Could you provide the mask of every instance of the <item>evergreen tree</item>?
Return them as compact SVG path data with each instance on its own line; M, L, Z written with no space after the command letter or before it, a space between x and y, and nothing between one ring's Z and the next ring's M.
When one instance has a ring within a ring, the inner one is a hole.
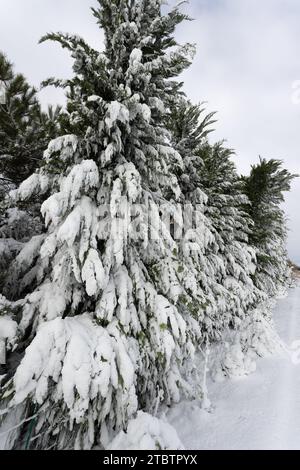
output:
M200 320L208 312L206 294L198 286L203 274L199 260L204 264L203 249L211 241L202 211L205 195L195 189L195 200L200 206L196 233L181 242L168 229L168 219L182 226L182 203L186 202L177 178L183 163L181 155L172 147L164 119L182 84L174 80L189 64L193 46L178 46L173 37L175 27L186 18L176 7L163 17L160 0L131 1L117 0L99 0L99 8L93 12L106 36L105 52L100 54L76 36L51 34L43 38L57 41L70 50L74 59L74 79L63 82L51 79L46 83L68 87L68 114L65 118L65 127L70 133L51 142L45 154L42 168L25 181L11 196L16 201L52 194L41 206L48 232L30 240L12 264L7 276L6 293L10 300L24 299L14 304L22 308L16 335L7 345L26 349L25 356L15 373L7 375L3 382L4 397L10 396L9 407L24 406L26 416L37 413L37 420L22 429L29 436L33 427L36 435L32 445L37 448L90 448L99 440L104 446L111 432L123 428L138 408L155 410L158 402L172 403L182 396L201 396L194 357L201 338Z
M215 299L215 316L212 321L214 334L210 339L221 339L224 334L224 329L231 327L238 327L248 311L252 309L259 303L262 295L255 289L251 278L255 270L255 250L248 246L248 237L250 232L251 222L249 215L241 209L247 200L242 190L238 174L232 160L233 152L229 149L225 148L222 142L212 145L208 141L207 137L211 131L211 126L214 122L214 113L204 115L204 110L202 106L194 106L181 97L172 109L169 124L176 147L184 157L184 169L180 176L181 186L191 200L191 192L200 188L207 197L204 213L213 238L213 243L210 243L205 252L206 264L210 266L210 274L209 278L212 292Z
M251 221L247 214L241 209L246 200L241 190L239 178L234 164L232 160L233 152L225 147L222 142L211 146L207 142L199 150L199 155L203 163L200 173L201 183L208 197L207 217L211 220L216 236L217 251L211 255L217 255L220 261L216 274L216 278L227 290L225 298L226 306L226 322L232 326L239 326L240 323L251 310L256 307L261 299L259 292L255 289L251 278L256 268L255 250L251 249L248 244L248 239L251 228Z
M0 107L0 177L2 184L8 187L19 184L25 179L32 174L41 163L43 152L47 146L50 139L58 136L58 126L57 119L61 108L54 109L50 107L48 113L42 112L37 96L36 90L28 84L24 76L20 74L15 74L12 65L7 59L4 54L0 52L0 82L2 83L4 95Z
M261 340L264 333L261 301L274 294L274 286L285 283L283 246L285 235L284 217L279 205L293 177L276 163L262 161L241 183L231 158L233 153L222 143L211 145L206 141L215 115L204 116L202 107L191 105L184 97L178 77L190 64L194 49L191 45L178 46L174 38L175 27L188 18L176 7L164 15L161 10L162 0L98 0L99 7L92 12L105 33L105 50L101 53L92 48L80 37L59 33L46 35L41 41L54 40L70 51L74 61L74 76L69 80L48 79L44 84L64 87L67 92L67 111L58 117L51 108L47 115L41 112L33 90L21 78L19 98L14 101L11 85L14 81L11 66L2 60L7 69L6 88L10 110L24 106L32 118L18 118L14 134L8 127L5 131L3 161L17 162L21 155L14 151L21 140L28 169L17 182L13 163L1 170L12 184L21 183L9 196L11 207L43 203L41 209L45 227L14 250L16 255L4 274L0 299L0 347L6 346L7 364L1 380L0 406L16 416L22 424L15 439L17 448L56 449L90 449L96 444L105 447L118 431L126 428L131 417L150 426L149 438L155 440L156 420L138 410L155 414L161 402L170 405L183 397L200 398L206 403L206 375L201 383L197 350L206 345L205 374L208 366L208 343L218 341L223 351L222 372L227 372L245 358L243 353ZM31 128L43 129L35 142ZM29 169L31 157L36 155L38 165ZM12 225L15 215L12 210L5 228ZM165 425L161 442L168 441ZM233 348L224 356L229 341ZM64 135L50 140L62 130Z
M193 192L201 187L201 170L203 166L203 162L198 154L200 148L207 140L208 135L214 130L210 127L217 121L214 119L215 113L205 114L204 104L196 105L191 104L185 97L180 96L172 103L171 111L167 119L168 128L170 129L173 141L176 148L183 158L184 166L179 175L180 182L182 190L188 199Z
M254 223L253 230L251 231L250 242L255 248L257 252L257 269L254 278L255 285L270 297L275 297L282 288L286 288L290 274L286 245L287 229L285 215L280 205L284 202L284 193L290 190L292 180L298 176L292 174L287 170L282 168L282 162L274 159L268 160L260 158L259 164L252 166L251 172L249 176L243 178L244 190L250 202L247 209Z
M13 66L1 52L0 54L0 81L2 85L3 96L0 105L0 265L1 269L0 280L0 293L2 289L2 282L10 263L20 251L24 242L36 234L42 231L40 212L41 201L36 198L16 205L13 201L7 201L5 197L10 190L14 189L25 179L29 176L41 165L43 153L47 147L49 140L60 134L60 107L54 108L50 106L46 112L42 112L37 96L36 90L28 84L23 75L14 73Z
M209 144L207 137L211 129L213 114L204 115L202 106L193 106L185 98L180 98L174 104L168 123L171 130L175 146L184 156L184 168L179 177L182 189L191 199L194 188L201 189L206 196L204 215L211 234L211 242L204 251L205 263L210 294L214 300L209 303L214 306L213 311L207 312L200 324L202 332L210 342L214 342L214 359L210 366L211 374L216 377L230 376L249 373L256 369L255 360L256 354L263 356L274 351L276 342L271 312L273 305L265 291L254 280L257 268L257 248L250 244L249 238L255 230L254 223L247 211L249 200L245 194L234 164L232 160L233 152L225 147L223 142Z

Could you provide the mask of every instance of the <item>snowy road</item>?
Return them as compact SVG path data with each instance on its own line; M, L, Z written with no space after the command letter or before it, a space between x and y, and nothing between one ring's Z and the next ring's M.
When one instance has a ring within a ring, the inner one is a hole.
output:
M213 412L209 414L199 409L196 405L189 403L182 403L173 409L169 415L169 421L175 428L186 449L203 449L207 450L218 449L235 450L276 449L280 450L295 449L300 450L300 366L295 359L300 359L300 354L295 350L293 362L290 354L258 360L256 373L248 377L226 381L218 384L210 384L210 398L215 408ZM288 297L279 301L275 311L275 321L278 333L284 342L289 348L296 341L300 341L300 285L291 290Z

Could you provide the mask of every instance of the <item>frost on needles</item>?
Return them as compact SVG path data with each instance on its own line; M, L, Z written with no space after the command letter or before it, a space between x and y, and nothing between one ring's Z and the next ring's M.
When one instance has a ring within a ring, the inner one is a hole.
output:
M230 333L237 333L241 351L252 346L246 330L263 322L265 303L269 294L255 277L257 266L257 246L248 239L255 224L247 208L249 201L230 158L232 154L221 143L210 147L207 137L212 115L201 120L200 108L191 106L183 95L178 77L190 64L194 53L193 45L178 45L173 37L176 26L188 18L176 8L163 15L161 11L161 0L98 0L99 8L92 11L105 34L105 49L101 53L93 49L81 37L60 33L47 35L41 40L54 40L69 50L74 61L74 77L68 81L49 79L45 84L66 87L68 99L67 109L60 119L65 134L49 142L40 168L9 194L12 207L39 198L45 227L21 246L7 270L0 299L0 323L5 325L5 341L10 367L1 380L1 402L6 411L19 409L24 423L20 428L16 447L68 449L90 449L94 446L106 447L117 432L124 430L140 409L155 415L161 403L170 405L184 397L204 399L202 375L197 359L198 349L211 343L222 344ZM229 373L229 360L223 362L223 373ZM157 425L146 417L147 427Z

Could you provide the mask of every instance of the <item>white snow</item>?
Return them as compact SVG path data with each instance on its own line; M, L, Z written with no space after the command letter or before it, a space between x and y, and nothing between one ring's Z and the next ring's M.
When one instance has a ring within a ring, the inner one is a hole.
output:
M18 326L16 322L11 319L8 315L5 315L0 317L0 341L3 340L13 340L15 337L17 332L17 328Z
M88 97L88 102L101 102L102 100L102 98L96 95L92 95Z
M93 249L90 249L85 262L82 269L82 279L84 283L85 281L87 294L90 296L94 296L99 290L104 288L106 280L105 273L102 263L100 259L97 251Z
M122 431L118 434L108 447L108 450L185 450L174 428L170 424L148 414L141 412L139 412L136 419L130 421L126 434Z
M76 151L78 146L78 140L77 136L73 135L66 135L57 138L49 142L48 149L44 153L44 160L49 161L52 156L59 153L61 159L66 160L72 156Z
M35 191L39 191L42 195L47 190L49 183L48 177L39 173L34 173L28 178L22 182L18 189L10 191L9 195L12 201L16 201L29 199Z
M135 368L128 355L117 327L112 324L108 332L103 328L95 324L87 314L72 318L60 319L46 322L39 329L36 336L29 347L14 377L14 381L16 393L10 405L17 405L22 403L26 397L31 396L36 403L43 404L47 398L51 397L52 402L60 402L63 397L69 411L71 422L75 420L79 423L88 418L90 403L94 403L105 417L110 411L112 393L118 392L121 396L122 402L127 409L129 417L136 412L137 402L134 392ZM50 388L49 377L57 384L57 389ZM93 443L94 436L92 436L89 446ZM121 379L124 387L123 389L120 384Z
M282 352L268 358L258 359L256 372L248 376L236 378L219 383L208 382L209 397L213 407L211 412L203 411L197 402L183 402L173 407L168 414L168 420L176 430L186 449L209 450L300 450L300 317L299 313L300 301L300 284L291 290L288 297L284 299L280 299L275 310L275 320L276 328L283 342Z
M62 196L64 200L65 206L73 207L75 205L75 201L81 196L83 192L87 193L92 189L97 187L99 183L99 172L96 163L92 160L84 160L79 164L74 166L67 177L61 181L61 190Z
M140 64L142 60L143 55L141 50L136 48L131 52L130 59L130 67L132 72L135 73L136 73Z
M127 108L123 105L116 101L112 101L107 107L107 116L105 120L108 129L110 129L115 125L117 121L124 123L127 123L129 119L129 112Z

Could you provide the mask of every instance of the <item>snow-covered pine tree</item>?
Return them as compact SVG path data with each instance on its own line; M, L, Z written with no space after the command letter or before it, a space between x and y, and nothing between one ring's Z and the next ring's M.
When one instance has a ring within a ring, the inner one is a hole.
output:
M44 148L52 137L56 137L57 133L57 128L52 124L60 109L55 110L51 109L50 114L42 112L37 96L36 90L30 86L23 75L14 73L13 66L7 59L4 54L0 52L0 80L2 84L4 93L3 101L0 105L0 168L1 180L9 184L17 185L33 173L41 161Z
M218 257L219 264L215 263L216 268L215 275L217 280L227 291L223 297L226 306L225 311L221 318L225 327L230 327L223 330L221 341L218 346L219 352L211 368L212 372L215 377L242 375L253 372L256 367L256 361L257 355L264 356L275 350L277 338L273 326L269 304L265 293L253 280L257 271L257 252L256 247L250 244L250 237L253 232L253 222L245 207L249 202L243 191L239 175L232 159L233 151L225 147L223 141L212 145L207 142L200 147L198 154L203 163L200 173L203 187L208 196L208 202L206 215L213 225L217 247L217 252L212 252L209 256Z
M181 86L175 79L189 64L193 49L190 45L178 46L173 37L175 26L186 18L176 7L164 16L161 12L161 0L99 0L99 8L93 12L105 33L105 50L100 54L77 36L51 34L43 38L57 41L72 52L75 77L65 82L52 79L47 82L68 88L68 119L64 122L69 134L52 141L44 155L44 165L10 195L16 201L52 194L41 206L47 229L46 233L30 240L11 266L5 291L11 300L18 300L23 312L14 318L19 326L9 345L25 350L25 355L16 371L12 371L2 382L2 395L10 409L23 405L26 419L35 416L24 425L21 436L28 445L37 448L91 448L97 441L105 446L112 431L123 428L138 409L155 410L159 401L171 403L180 399L181 395L199 396L194 359L196 347L201 340L200 321L208 310L206 293L199 288L199 276L203 276L199 259L204 263L203 252L211 237L203 216L204 194L197 189L197 234L191 233L182 241L169 232L168 219L178 228L184 223L182 206L186 201L176 177L183 165L182 156L172 147L170 136L165 126L165 117Z
M2 85L3 96L0 105L0 267L1 271L0 280L0 291L1 293L2 282L10 262L18 253L22 247L24 241L28 241L34 234L40 233L42 229L40 213L40 201L33 199L20 204L18 208L14 203L8 202L5 198L9 191L15 188L38 168L42 162L43 150L47 147L49 140L57 136L60 132L58 119L61 109L49 107L47 112L42 111L34 88L29 85L23 75L14 73L13 66L0 51L0 81Z
M249 244L249 237L252 233L254 223L245 208L249 202L245 194L234 164L232 160L233 152L222 143L210 144L207 138L213 122L213 114L209 114L205 117L203 106L194 106L181 97L174 104L168 124L172 132L175 148L183 155L184 169L178 176L183 193L189 194L188 199L193 200L192 194L195 188L202 190L207 199L204 209L206 224L212 235L212 242L205 248L204 255L206 266L210 266L208 279L209 291L214 297L214 308L210 323L210 315L205 315L201 328L207 335L209 341L214 341L213 353L210 368L212 374L220 378L226 375L237 375L251 372L255 367L256 354L264 355L275 349L276 338L270 313L270 303L265 292L253 282L256 272L256 247Z
M188 199L192 199L192 194L201 187L201 177L200 173L204 163L198 155L199 148L207 141L208 136L213 130L211 126L216 123L215 114L214 112L206 114L204 104L194 105L183 96L177 96L172 104L170 113L167 117L167 124L171 134L175 147L182 156L184 165L178 176L182 190Z
M203 106L193 105L181 96L174 105L169 122L170 129L177 149L183 157L184 169L178 177L183 191L188 195L188 199L193 200L193 191L201 189L207 198L205 206L205 216L212 235L213 242L208 245L205 251L205 264L210 267L210 289L215 299L215 312L209 332L210 340L223 338L225 329L229 327L237 328L250 310L255 307L261 298L251 279L255 269L255 250L248 245L248 238L250 231L251 221L248 214L242 210L242 205L246 203L247 199L243 193L236 169L232 160L233 152L225 147L223 143L210 144L207 137L211 131L211 125L215 123L213 112L205 115Z
M257 269L254 278L254 282L257 287L264 292L271 298L277 295L288 286L290 275L290 269L288 265L288 258L286 246L287 228L286 218L281 206L284 201L284 193L290 190L292 181L297 175L292 174L287 170L282 168L282 162L274 159L268 160L261 158L257 165L253 165L249 176L242 179L245 192L250 202L246 209L251 217L254 223L250 238L250 242L257 252Z
M225 300L227 309L226 322L235 328L239 326L241 321L256 307L263 297L253 284L252 277L256 270L256 252L249 244L249 236L251 232L252 222L248 215L242 208L247 201L242 191L239 176L232 158L233 154L232 150L226 148L222 142L211 145L206 141L199 149L198 154L203 163L200 173L202 187L208 196L207 215L213 226L218 248L215 254L220 258L221 262L216 272L216 278L225 288L227 292Z
M167 126L170 131L173 145L183 158L183 166L177 170L177 176L181 190L186 202L184 223L186 227L193 226L193 231L186 230L185 239L193 241L196 247L202 247L190 250L189 257L194 260L198 268L197 280L199 288L205 295L201 310L202 314L199 319L201 327L203 344L221 339L226 322L226 291L219 281L216 271L219 271L222 262L217 254L218 248L215 228L207 215L208 203L208 196L201 182L201 170L204 164L198 154L200 148L207 139L208 135L211 131L211 125L215 123L214 113L204 114L205 109L201 106L193 105L181 95L177 95L170 105L170 112L166 117ZM192 218L191 214L197 214L197 224L191 223Z

